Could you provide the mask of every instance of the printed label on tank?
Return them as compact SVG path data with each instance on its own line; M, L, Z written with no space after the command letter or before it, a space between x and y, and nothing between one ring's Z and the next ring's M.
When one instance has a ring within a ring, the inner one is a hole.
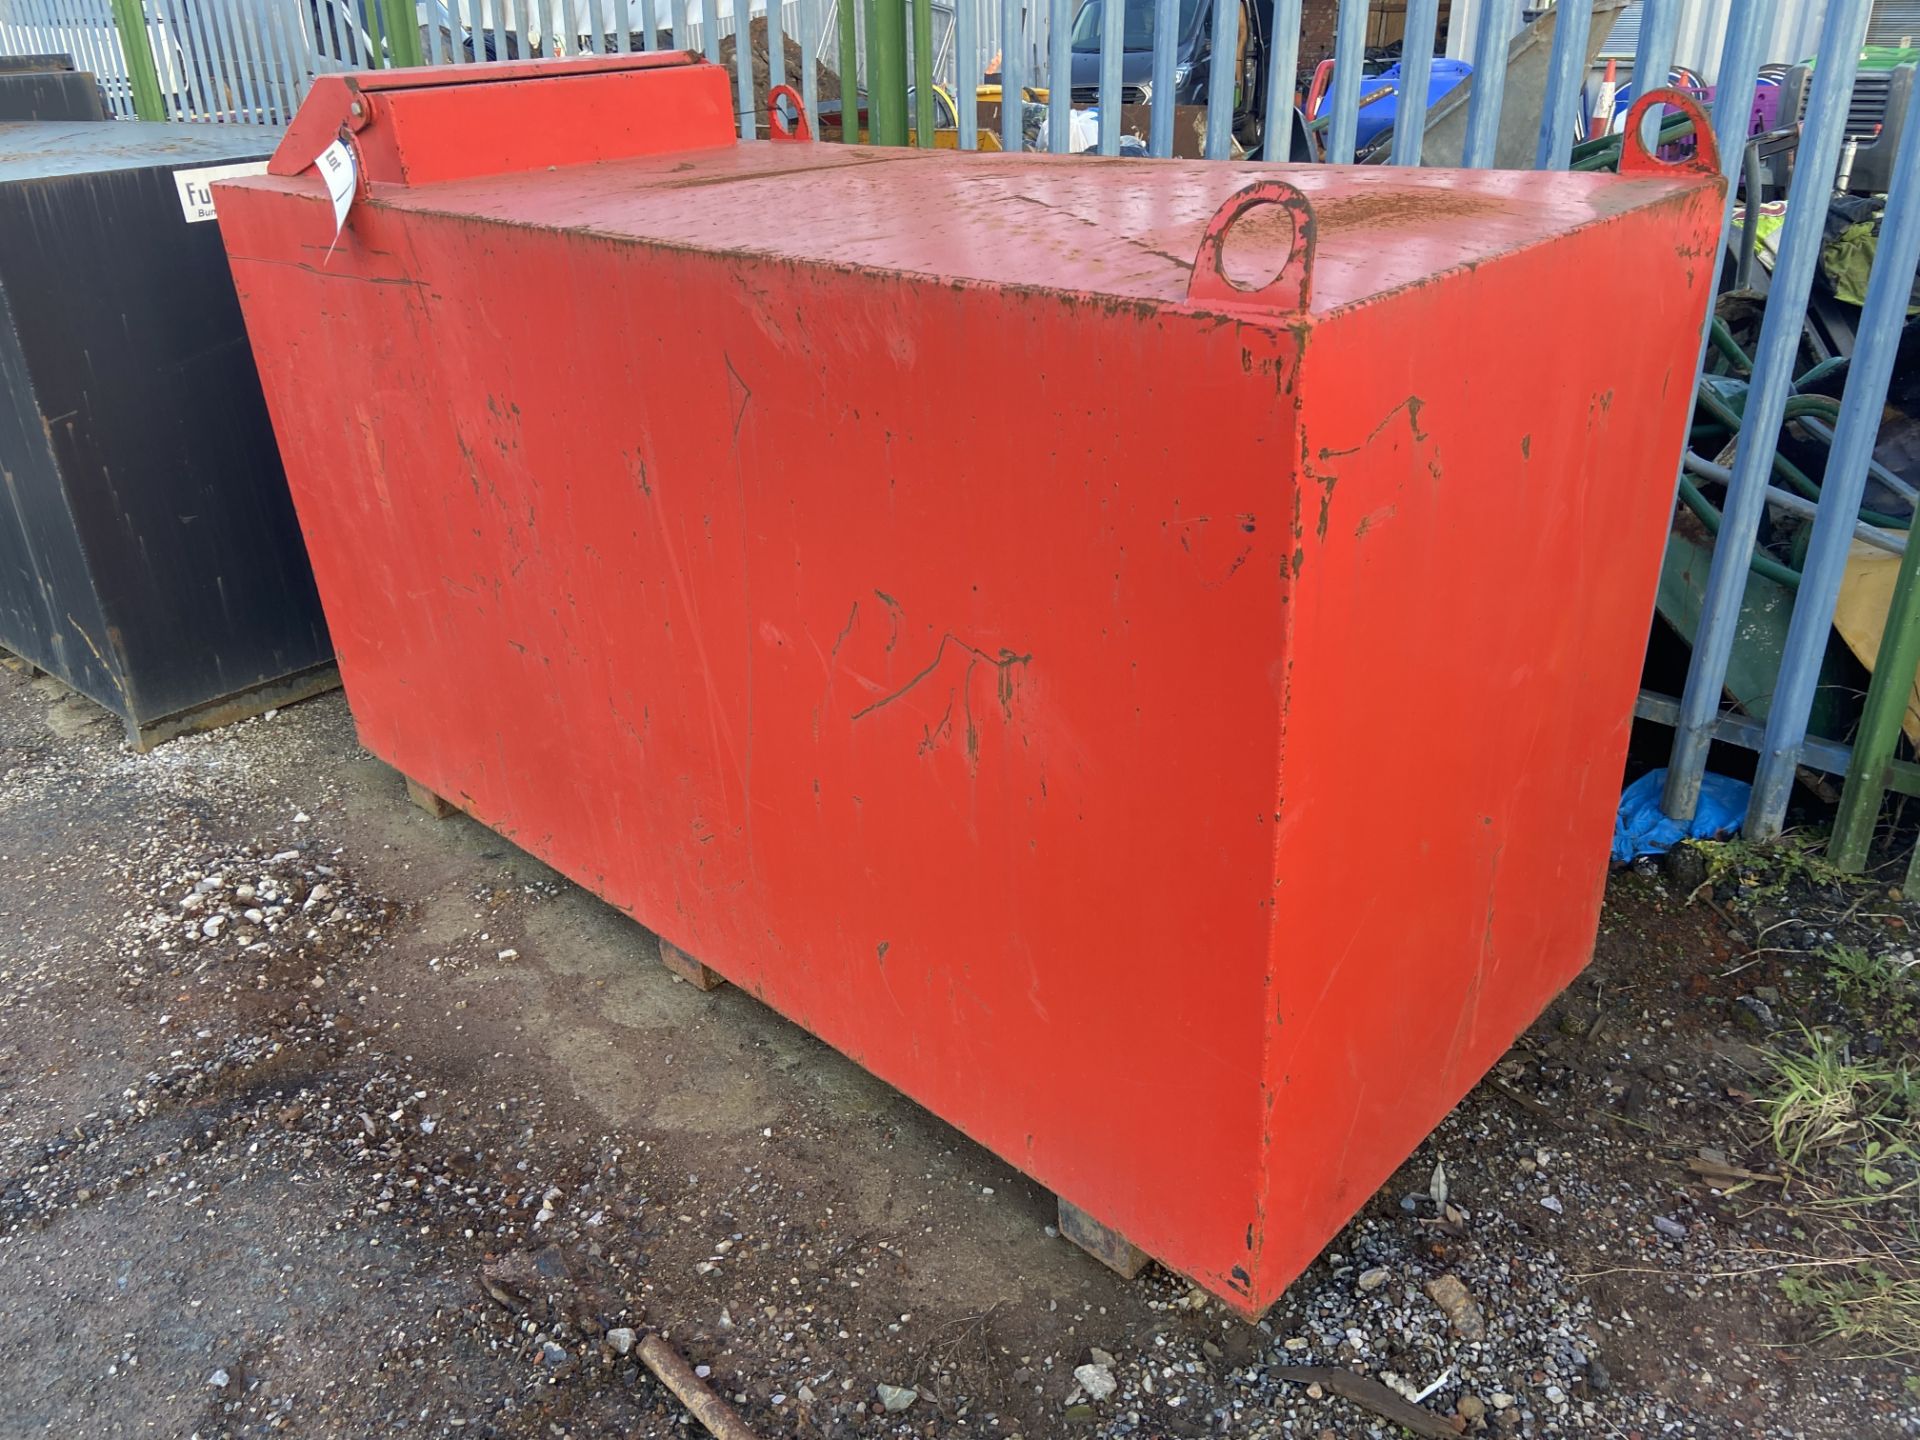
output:
M216 215L211 187L216 180L267 174L267 160L255 161L175 171L174 177L185 220L190 224L214 220Z
M347 145L337 139L317 157L315 164L326 183L332 204L335 222L334 236L327 253L328 260L338 242L353 197L357 180L356 158Z

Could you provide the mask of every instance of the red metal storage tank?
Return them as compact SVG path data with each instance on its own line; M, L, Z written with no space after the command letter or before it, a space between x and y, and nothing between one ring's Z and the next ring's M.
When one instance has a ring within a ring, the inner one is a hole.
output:
M1623 758L1714 257L1721 189L1709 163L1673 168L1636 153L1623 176L1257 166L736 143L725 74L686 55L321 79L266 176L221 187L218 212L359 727L371 750L843 1050L1137 1245L1250 1314L1264 1309L1587 959ZM312 160L346 126L363 185L340 239ZM1574 313L1632 313L1632 327L1566 326Z

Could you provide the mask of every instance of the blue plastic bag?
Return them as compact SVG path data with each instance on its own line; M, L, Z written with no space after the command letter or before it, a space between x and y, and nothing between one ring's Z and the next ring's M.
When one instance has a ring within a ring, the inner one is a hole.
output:
M1704 777L1698 806L1692 822L1673 821L1661 811L1660 800L1668 771L1664 767L1646 773L1626 788L1621 797L1612 846L1612 858L1615 864L1625 864L1640 856L1662 854L1684 839L1715 839L1738 831L1747 809L1751 786L1745 782L1709 773Z

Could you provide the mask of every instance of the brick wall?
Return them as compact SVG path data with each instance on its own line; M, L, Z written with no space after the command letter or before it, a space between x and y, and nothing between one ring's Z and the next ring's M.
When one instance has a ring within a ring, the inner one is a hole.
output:
M1334 54L1336 24L1340 0L1304 0L1300 57L1302 76L1310 76L1313 66Z
M1339 0L1304 0L1300 60L1303 74L1308 74L1319 61L1333 56ZM1399 38L1404 29L1405 0L1377 0L1370 6L1368 44L1373 45L1388 43ZM1450 5L1442 2L1437 36L1444 38Z

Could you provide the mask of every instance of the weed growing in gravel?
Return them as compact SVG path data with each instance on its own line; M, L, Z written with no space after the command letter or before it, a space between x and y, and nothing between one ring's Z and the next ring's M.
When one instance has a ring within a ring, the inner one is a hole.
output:
M1766 967L1767 1005L1783 1009L1790 1028L1772 1033L1754 1109L1786 1183L1752 1199L1795 1239L1796 1253L1778 1251L1780 1295L1810 1320L1810 1338L1837 1343L1875 1360L1920 1353L1920 1050L1920 967L1912 958L1913 917L1900 896L1872 878L1843 874L1828 861L1812 837L1790 837L1764 847L1739 840L1695 844L1716 904L1748 924L1756 937L1750 963Z
M1715 842L1693 842L1706 859L1709 882L1718 885L1730 879L1749 889L1751 899L1764 901L1785 895L1796 881L1817 889L1844 886L1858 879L1827 861L1821 840L1798 836L1785 836L1767 846L1736 838Z
M1920 1240L1911 1217L1888 1226L1889 1201L1907 1204L1920 1187L1920 1078L1906 1063L1854 1058L1845 1035L1823 1029L1803 1031L1803 1049L1772 1055L1773 1083L1761 1099L1774 1148L1813 1196L1802 1200L1807 1209L1833 1215L1852 1245L1870 1239L1879 1251L1872 1263L1799 1267L1783 1274L1779 1287L1789 1302L1816 1313L1819 1337L1848 1344L1875 1358L1920 1352ZM1863 964L1851 971L1868 983L1872 974ZM1836 962L1845 971L1858 951Z
M1841 1002L1853 1010L1874 1012L1894 1034L1906 1034L1914 1025L1916 1001L1920 999L1920 989L1915 983L1913 962L1888 955L1876 955L1862 947L1835 944L1819 952Z
M1909 1267L1890 1269L1865 1263L1856 1267L1787 1272L1779 1284L1788 1301L1816 1312L1820 1336L1862 1348L1862 1353L1877 1359L1920 1351L1920 1274Z
M1772 1084L1762 1100L1772 1141L1783 1162L1796 1171L1812 1171L1837 1158L1836 1152L1852 1148L1864 1157L1867 1170L1879 1159L1878 1174L1897 1156L1912 1157L1911 1142L1916 1138L1913 1100L1918 1082L1904 1063L1854 1058L1847 1038L1828 1029L1803 1030L1804 1048L1798 1052L1780 1051L1769 1057L1774 1071Z

